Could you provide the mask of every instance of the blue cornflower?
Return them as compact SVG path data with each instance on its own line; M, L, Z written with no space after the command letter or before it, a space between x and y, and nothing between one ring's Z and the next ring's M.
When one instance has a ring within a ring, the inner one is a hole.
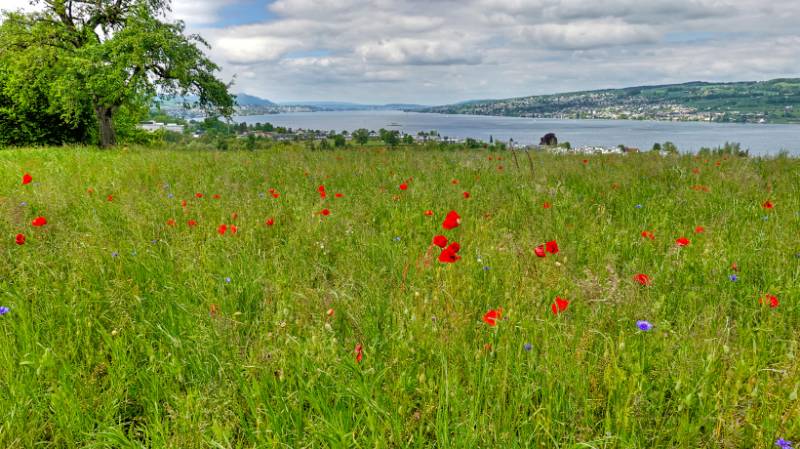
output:
M782 438L778 438L776 442L775 441L775 446L777 446L781 448L782 449L793 449L792 446L793 442L785 440Z
M651 323L645 320L640 320L636 322L637 329L638 328L642 331L648 331L652 330L653 326Z
M636 203L635 208L640 209L644 206L641 204L637 204Z
M399 236L397 236L392 239L396 242L400 242L401 241L401 237Z
M738 280L738 276L735 274L731 274L729 277L729 279L733 282L739 281Z
M525 343L523 347L526 352L530 352L532 349L532 344L530 343Z
M767 221L769 220L769 216L766 215L762 217L762 220Z
M111 255L111 256L115 258L119 256L119 253L117 251L113 251Z
M169 192L167 196L169 199L173 199L174 198L174 194L170 192L170 194Z
M231 277L225 277L225 279L224 279L226 283L231 283L232 279L231 281Z
M20 204L21 207L24 207L28 205L28 203L24 201L23 200Z
M485 271L489 271L490 269L490 267L488 266L484 266L483 269Z
M156 244L158 243L158 239L153 239L152 241L151 239L151 244L155 245Z
M4 306L0 306L0 316L7 314L10 310L8 307Z
M262 192L261 192L257 195L259 195L259 197L263 199L266 198L266 194Z

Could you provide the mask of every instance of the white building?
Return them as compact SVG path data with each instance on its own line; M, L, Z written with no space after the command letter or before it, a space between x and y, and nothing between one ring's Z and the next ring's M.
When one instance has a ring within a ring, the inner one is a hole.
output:
M183 133L184 129L183 125L155 122L154 120L149 122L139 123L138 127L147 131L152 132L163 129L167 131L170 131L179 133Z

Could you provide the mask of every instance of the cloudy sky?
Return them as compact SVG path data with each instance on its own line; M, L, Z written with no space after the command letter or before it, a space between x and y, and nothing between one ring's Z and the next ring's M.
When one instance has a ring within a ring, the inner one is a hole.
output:
M440 104L472 99L498 98L599 88L705 80L719 81L754 80L800 76L800 0L194 0L173 0L173 18L184 20L190 31L202 34L211 44L209 55L223 67L221 76L228 81L235 76L235 92L244 92L277 101L325 100L376 103L396 102ZM0 8L24 7L30 0L0 0Z

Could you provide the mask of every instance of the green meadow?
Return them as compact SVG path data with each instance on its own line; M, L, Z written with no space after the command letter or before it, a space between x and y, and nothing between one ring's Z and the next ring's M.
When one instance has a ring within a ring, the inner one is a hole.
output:
M290 144L260 151L215 151L133 147L108 151L84 148L11 149L0 152L0 307L7 311L0 318L0 448L770 448L778 438L800 440L800 306L800 160L637 154L593 157L484 151L422 151L414 148L317 151ZM439 262L440 248L430 243L437 234L461 245L456 263ZM441 226L449 210L460 214L461 225L447 231ZM559 252L536 256L536 246L556 240ZM569 302L557 315L551 308L557 296ZM649 286L636 282L637 274L648 275ZM636 325L644 319L653 325L647 332ZM36 217L45 217L47 225L32 226ZM493 310L499 319L482 319Z

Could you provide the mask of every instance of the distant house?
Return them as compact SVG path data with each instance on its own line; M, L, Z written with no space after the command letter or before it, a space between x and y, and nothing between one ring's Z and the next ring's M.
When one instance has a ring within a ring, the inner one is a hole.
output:
M180 133L183 133L184 129L184 125L172 124L168 124L152 121L147 122L139 123L138 128L145 130L149 132L154 132L162 129L168 131Z

